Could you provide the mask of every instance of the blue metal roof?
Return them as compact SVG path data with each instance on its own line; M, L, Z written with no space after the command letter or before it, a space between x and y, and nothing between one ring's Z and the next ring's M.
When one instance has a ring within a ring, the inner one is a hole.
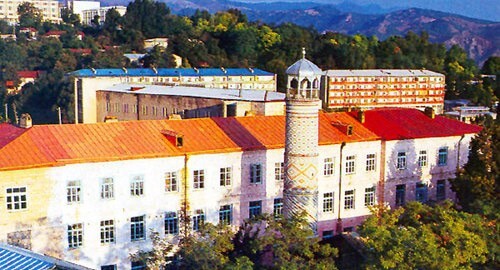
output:
M197 69L191 68L160 68L154 69L144 68L116 69L83 69L75 71L69 73L69 75L79 77L113 77L136 76L187 76L185 77L192 76L274 76L274 74L260 69L234 68L201 68Z
M32 252L32 251L0 243L0 269L5 270L40 270L59 269L59 267L66 269L73 269L77 270L90 269L78 265L67 262L51 257Z

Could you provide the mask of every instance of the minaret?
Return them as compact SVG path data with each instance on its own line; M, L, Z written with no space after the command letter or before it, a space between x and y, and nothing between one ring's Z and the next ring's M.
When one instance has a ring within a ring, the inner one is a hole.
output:
M321 77L323 73L321 69L305 58L305 49L303 49L303 58L296 62L286 70L287 78L286 121L285 169L285 180L283 193L284 197L284 216L288 218L305 212L305 217L315 232L317 227L318 189L318 174L319 170L318 161L318 111L320 107L319 90Z

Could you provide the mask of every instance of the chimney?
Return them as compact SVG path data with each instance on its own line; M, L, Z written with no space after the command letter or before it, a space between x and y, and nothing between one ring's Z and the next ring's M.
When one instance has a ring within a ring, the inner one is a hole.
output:
M248 69L253 75L254 71L251 67L248 67Z
M92 68L90 68L93 74L96 74L96 69Z
M168 141L174 145L179 148L183 147L183 135L175 131L171 130L162 130L161 133L166 137Z
M425 110L424 111L425 115L432 119L436 118L435 117L435 112L433 108L431 107L425 107Z
M195 67L193 68L196 73L198 74L199 73L199 69Z
M104 121L104 123L113 123L118 122L118 118L115 116L105 116Z
M365 112L361 110L359 111L358 112L358 121L363 124L364 122L365 124Z
M126 75L128 72L128 70L124 67L122 67L122 69Z
M32 126L32 120L31 116L27 113L25 113L21 115L20 124L19 122L19 127L24 128L31 128Z
M345 134L349 136L352 135L353 131L353 126L349 124L345 124L340 122L332 122L330 123L340 131Z
M219 68L223 71L222 72L226 74L227 72L227 70L223 67Z
M153 66L154 67L151 67L154 73L157 74L158 74L158 73L157 69Z

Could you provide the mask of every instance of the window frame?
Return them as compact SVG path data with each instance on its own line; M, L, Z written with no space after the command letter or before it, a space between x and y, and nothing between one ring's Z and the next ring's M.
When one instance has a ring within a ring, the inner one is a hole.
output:
M144 195L144 177L141 175L134 175L130 181L130 195L133 197L139 197Z
M100 243L102 244L106 244L115 243L116 239L116 233L115 229L114 220L110 219L112 220L104 220L100 221Z
M328 193L323 193L323 208L322 212L325 213L333 213L334 211L334 192L326 192Z
M395 205L397 206L401 206L405 205L406 201L406 184L398 184L400 185L396 185L395 198Z
M438 150L438 166L445 166L447 165L448 157L448 147L440 147Z
M220 186L231 186L232 182L232 167L224 167L220 168Z
M20 186L18 187L8 187L7 186L5 195L6 201L6 210L9 212L24 211L28 209L28 188L25 186ZM16 207L17 204L17 209Z
M327 177L332 176L334 173L334 158L332 157L327 157L329 158L324 158L323 163L324 161L323 171L323 175Z
M81 181L79 180L68 180L66 186L66 191L67 203L70 204L76 204L81 203Z
M366 165L365 169L367 172L370 171L376 171L376 155L375 153L371 153L366 155Z
M256 201L249 201L248 207L249 213L249 217L250 219L261 215L262 213L262 200L258 200Z
M345 172L347 175L351 174L355 174L356 170L356 156L354 155L348 155L350 156L346 156L345 163Z
M230 204L226 205L221 205L219 209L219 223L223 225L231 225L232 223L232 205Z
M355 209L355 189L350 189L352 190L345 190L344 195L344 210L350 210Z
M165 235L177 235L179 232L179 219L178 215L176 211L168 211L170 212L165 212L164 219L164 231Z
M438 201L442 201L446 199L446 180L442 179L443 180L438 180L436 184L436 200Z
M105 178L101 178L101 183L100 198L104 200L114 199L114 178L112 177L103 177ZM111 183L110 183L106 181L111 181Z
M365 200L364 205L368 207L368 206L372 206L375 205L375 195L376 190L375 186L371 186L373 187L365 188Z
M178 190L178 175L177 171L172 171L170 172L166 172L164 175L165 188L165 192L177 192Z
M276 162L274 163L275 169L275 181L284 181L285 176L284 163L285 162Z
M396 168L399 170L406 170L407 168L407 157L406 152L402 151L398 151L400 152L397 152L397 157Z
M197 170L193 170L193 189L196 190L200 190L204 189L205 185L205 174L204 169L199 169Z
M428 164L428 159L427 150L420 150L418 156L418 166L421 167L426 167Z
M273 205L273 214L274 218L277 218L283 215L283 198L274 198Z
M421 182L417 182L415 185L415 201L421 202L422 203L426 203L428 200L428 185L425 183Z
M144 215L140 216L130 217L130 236L131 242L146 240L146 217L147 216Z
M263 180L263 167L261 163L255 163L250 165L250 183L253 184L262 184Z
M199 231L201 226L205 223L205 219L206 219L204 211L201 209L197 209L192 216L191 221L192 219L192 230L195 231Z
M83 227L83 223L77 223L73 224L67 225L67 231L68 249L75 249L80 247L83 246L84 241L83 237L84 237Z

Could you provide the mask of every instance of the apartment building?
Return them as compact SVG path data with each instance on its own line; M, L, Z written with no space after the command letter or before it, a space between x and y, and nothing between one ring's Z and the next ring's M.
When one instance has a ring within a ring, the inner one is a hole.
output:
M74 84L75 98L75 123L94 123L98 121L96 113L96 91L101 90L114 85L123 83L149 85L179 86L209 88L230 89L236 89L276 91L276 76L272 73L258 69L246 68L160 68L147 69L145 68L124 69L84 69L75 71L68 74L72 79Z
M41 11L44 20L54 22L61 22L59 6L59 2L55 0L0 0L0 18L7 21L14 23L18 21L18 17L17 10L18 6L25 2L33 4L33 6Z
M438 115L443 113L445 89L445 75L427 70L379 69L381 70L329 70L325 72L324 85L321 95L324 108L329 109L357 108L362 109L368 109L384 107L395 107L416 108L422 110L426 107L432 107Z

